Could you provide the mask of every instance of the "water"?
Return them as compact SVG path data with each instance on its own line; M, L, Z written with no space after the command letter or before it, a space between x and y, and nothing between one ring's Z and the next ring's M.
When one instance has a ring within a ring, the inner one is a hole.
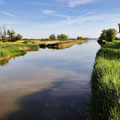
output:
M30 52L24 56L17 57L12 59L5 65L0 66L0 120L84 120L86 117L91 93L90 86L90 79L95 59L96 54L97 50L98 52L99 46L96 41L92 40L87 43L80 45L75 45L71 47L62 50L42 49L36 52Z

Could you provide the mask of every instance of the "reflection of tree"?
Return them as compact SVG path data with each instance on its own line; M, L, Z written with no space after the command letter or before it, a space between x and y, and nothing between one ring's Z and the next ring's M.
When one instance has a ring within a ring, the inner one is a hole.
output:
M80 45L86 43L88 43L88 40L82 40L80 41L71 41L73 42L68 41L60 43L48 44L40 44L40 48L45 49L45 48L50 49L56 49L57 50L69 48L76 44Z
M0 60L0 66L4 66L8 64L10 60L11 59L3 59L5 60ZM15 61L15 58L20 56L24 56L25 54L21 55L17 55L13 57L12 57Z
M4 66L8 64L9 62L9 60L0 60L0 66Z
M78 45L87 44L88 42L88 40L85 40L85 41L78 43Z

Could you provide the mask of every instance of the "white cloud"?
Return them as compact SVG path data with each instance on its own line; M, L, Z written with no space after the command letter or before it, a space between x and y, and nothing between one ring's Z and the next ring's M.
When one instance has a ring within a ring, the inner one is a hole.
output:
M83 4L87 4L96 0L62 0L63 2L67 2L69 7L73 8L73 7ZM61 0L57 0L59 1Z
M42 13L47 14L51 14L56 12L52 10L51 10L43 10Z
M37 2L27 2L25 3L29 5L40 6L45 6L57 8L65 8L67 7L59 4L56 5L56 4L45 3ZM59 1L61 0L56 0Z
M70 19L70 16L60 14L53 10L51 10L45 9L47 10L42 10L42 13L45 14L51 14L53 16L61 17L65 18ZM53 13L54 13L54 14L53 15Z
M66 18L67 18L67 20L71 19L71 17L66 15L58 14L53 14L53 16L61 17Z
M108 14L104 13L106 14L102 14L88 15L86 16L82 15L84 16L79 16L75 18L71 17L68 18L70 19L67 19L51 23L42 24L44 23L38 25L32 25L35 27L39 27L39 25L41 26L40 27L46 28L50 29L48 28L57 28L62 26L62 27L78 24L78 25L83 24L89 22L95 22L99 21L101 23L105 22L110 23L117 23L117 22L120 18L120 14L119 13L113 14L115 13L111 14Z
M1 14L6 16L15 17L15 15L6 11L0 11L0 15Z

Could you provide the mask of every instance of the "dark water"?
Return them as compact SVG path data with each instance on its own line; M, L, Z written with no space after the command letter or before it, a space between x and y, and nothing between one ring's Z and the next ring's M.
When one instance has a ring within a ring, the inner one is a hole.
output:
M0 120L85 120L87 113L88 105L90 98L91 91L90 90L90 79L93 67L96 54L99 48L99 46L96 41L91 40L88 43L80 45L75 45L71 47L62 50L42 49L36 52L30 52L26 55L12 59L3 66L0 66Z

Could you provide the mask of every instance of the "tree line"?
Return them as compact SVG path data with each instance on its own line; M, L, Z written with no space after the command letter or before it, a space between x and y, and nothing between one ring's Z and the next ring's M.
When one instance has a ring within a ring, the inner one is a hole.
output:
M12 30L6 29L6 27L4 24L1 28L0 26L0 40L3 42L8 42L6 41L13 42L14 42L18 40L20 40L24 37L20 34L16 34L14 30Z
M6 41L12 42L19 41L17 40L22 40L23 38L24 37L20 34L16 34L14 30L12 30L6 29L6 27L4 24L1 28L0 26L0 40L3 42L8 42ZM50 38L42 39L37 39L42 41L57 40L64 41L65 40L69 40L68 36L62 33L63 34L58 34L57 36L54 34L52 34L48 37ZM79 36L75 39L69 39L72 40L88 40L88 38L86 37ZM23 39L26 40L37 40L35 39Z
M61 40L59 41L72 40L89 40L87 39L89 38L80 36L76 38L68 38L68 36L62 33L63 34L59 34L56 36L55 34L51 34L49 37L49 38L35 39L29 39L25 38L24 40L35 40L48 41Z
M56 36L53 34L52 33L49 37L50 40L68 40L68 36L64 34L58 34L58 36ZM78 39L76 40L89 40L87 39L89 38L80 36L76 38Z

